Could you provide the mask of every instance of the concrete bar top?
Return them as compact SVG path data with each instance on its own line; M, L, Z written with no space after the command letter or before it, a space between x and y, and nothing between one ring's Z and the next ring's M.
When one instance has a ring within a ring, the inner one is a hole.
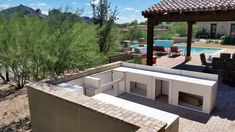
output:
M217 82L213 80L211 80L189 77L181 75L165 73L158 72L154 71L150 71L138 69L131 68L125 67L120 67L112 69L115 71L124 72L128 72L144 75L151 76L155 77L159 79L168 80L183 81L185 82L198 84L208 86L214 86Z
M151 117L155 119L160 120L167 123L167 127L168 127L176 121L178 120L179 116L174 114L157 109L156 109L146 106L139 104L126 100L116 97L103 93L101 93L99 94L92 97L92 98L109 103L116 106L132 111L146 116Z

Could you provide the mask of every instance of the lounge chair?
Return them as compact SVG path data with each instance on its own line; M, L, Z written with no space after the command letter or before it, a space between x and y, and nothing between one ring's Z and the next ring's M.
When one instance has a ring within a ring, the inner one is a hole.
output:
M213 65L212 64L211 62L207 62L206 59L205 54L203 53L199 55L201 56L200 57L202 65L203 66L207 68L208 68Z
M220 56L220 58L225 59L230 59L231 58L231 54L229 53L221 53Z
M170 55L169 53L170 56L175 55L173 56L177 55L177 56L181 55L181 51L182 52L178 47L173 46L171 47L170 48Z
M155 53L167 54L168 54L168 53L163 46L154 46L153 49L153 51L157 52Z

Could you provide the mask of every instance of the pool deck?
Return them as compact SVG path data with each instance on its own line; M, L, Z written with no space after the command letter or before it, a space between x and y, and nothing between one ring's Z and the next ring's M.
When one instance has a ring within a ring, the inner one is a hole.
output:
M158 58L157 63L158 64L154 66L169 68L173 68L182 64L183 64L184 60L185 60L185 56L172 57L168 57L167 55L165 56L161 56L163 57ZM192 54L192 60L186 63L184 64L186 65L190 65L188 66L192 65L201 66L201 62L199 54ZM235 49L224 49L220 50L221 51L214 53L216 54L210 55L213 57L219 57L220 55L220 53L231 53L231 54L235 53ZM206 54L206 57L210 56L208 55Z
M136 97L132 95L127 94L122 96L122 98L137 102L138 103L147 105L156 108L175 114L180 115L179 124L179 131L182 132L235 132L235 115L234 111L235 107L235 88L229 86L222 83L222 79L220 75L218 86L218 89L216 106L214 110L210 115L206 115L201 113L195 112L185 109L175 107L167 104L160 100L156 102L147 99ZM194 54L191 61L184 63L185 56L181 56L173 58L169 58L168 56L164 56L158 59L158 63L157 66L160 67L179 69L202 72L203 68L201 67L201 63L199 55ZM227 53L235 53L235 49L224 49L220 52ZM219 57L221 53L217 53L211 57Z

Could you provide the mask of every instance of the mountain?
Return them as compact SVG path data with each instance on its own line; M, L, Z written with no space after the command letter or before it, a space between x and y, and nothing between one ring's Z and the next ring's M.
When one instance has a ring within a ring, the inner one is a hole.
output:
M0 15L1 14L7 17L10 17L16 14L19 14L25 16L40 16L38 17L43 18L47 16L43 14L42 14L40 9L35 10L29 7L22 5L21 5L14 7L10 8L0 11Z
M70 12L61 12L61 11L57 9L52 9L54 10L49 11L49 15L48 16L43 14L42 14L40 9L35 10L27 6L21 5L18 6L10 8L0 11L0 15L2 15L8 18L9 17L10 17L16 14L19 14L23 16L39 16L40 18L51 17L57 15L65 17L68 19L72 19L74 18L78 20L79 21L83 21L87 23L93 23L93 19L89 17L84 16L82 17Z
M87 23L93 23L93 19L89 17L85 16L82 16L82 17L76 14L69 12L61 12L61 11L57 9L52 9L54 10L49 11L49 13L48 17L58 16L63 17L69 20L74 20L83 21Z

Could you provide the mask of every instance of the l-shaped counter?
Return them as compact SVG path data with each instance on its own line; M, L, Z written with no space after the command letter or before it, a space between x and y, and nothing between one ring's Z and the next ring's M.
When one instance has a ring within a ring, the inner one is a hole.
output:
M131 93L131 82L135 82L146 85L146 97L150 99L155 100L158 96L162 94L162 89L168 89L165 90L168 97L168 103L174 105L202 112L208 114L213 110L216 101L217 85L218 76L216 75L200 73L180 70L159 68L151 68L144 66L132 64L124 63L122 67L115 68L108 71L92 75L85 78L86 93L91 95L95 95L103 92L111 88L114 88L115 94L113 95L117 96L124 93ZM202 97L202 109L200 110L187 107L183 106L179 104L179 93L181 92ZM163 87L161 82L165 82L166 85ZM101 87L105 85L107 87Z

